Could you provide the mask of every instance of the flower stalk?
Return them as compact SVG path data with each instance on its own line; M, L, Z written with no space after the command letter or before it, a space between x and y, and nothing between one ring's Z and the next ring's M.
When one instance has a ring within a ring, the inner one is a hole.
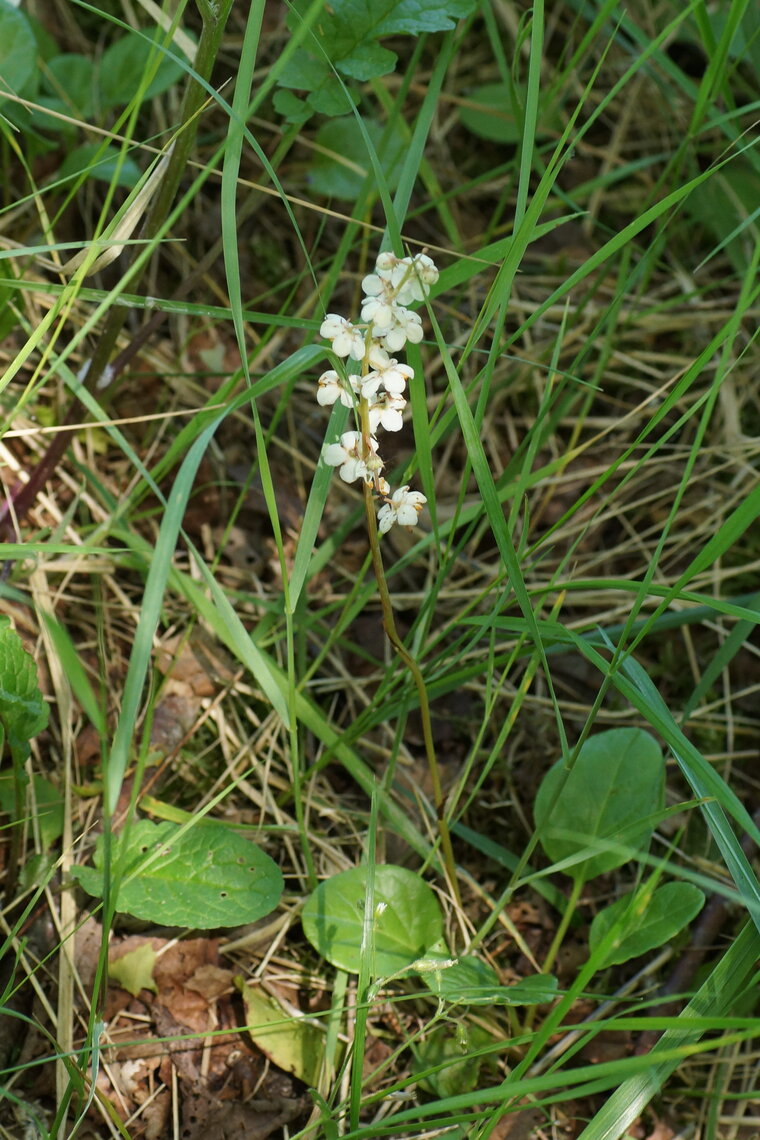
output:
M413 528L427 498L405 485L392 492L382 473L384 465L379 453L378 430L395 431L402 429L406 383L414 377L414 370L390 354L399 352L407 342L417 343L423 338L421 318L406 307L411 302L424 300L439 274L432 260L424 254L401 259L387 251L378 256L374 273L363 278L364 297L359 325L336 314L327 314L319 333L331 341L334 354L360 370L344 377L330 368L318 380L317 399L321 405L331 406L338 400L355 411L358 430L345 431L338 442L326 445L322 453L325 462L338 468L344 482L362 481L369 545L383 616L383 626L390 643L411 674L417 690L427 762L429 768L445 873L457 905L460 901L452 843L445 812L445 801L433 738L428 695L422 671L397 631L391 598L382 560L380 538L395 525ZM383 502L375 513L378 496Z

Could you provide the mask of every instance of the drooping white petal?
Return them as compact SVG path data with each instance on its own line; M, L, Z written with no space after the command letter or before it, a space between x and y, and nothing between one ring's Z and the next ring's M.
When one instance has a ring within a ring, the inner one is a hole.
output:
M364 277L361 284L362 290L367 296L377 296L381 294L385 286L383 280L376 274L371 274Z
M377 440L372 436L369 441L370 449L366 454L364 440L361 432L349 431L341 435L340 442L326 445L323 450L323 458L327 465L339 467L340 478L349 483L361 478L368 482L373 481L382 469L383 464L377 453Z
M320 327L320 335L332 341L333 351L340 357L346 357L350 355L353 359L360 360L364 357L364 333L345 318L335 314L328 314Z
M381 533L386 533L394 523L408 527L414 526L417 521L417 517L426 501L426 497L420 492L410 491L407 484L395 491L378 512L378 527Z

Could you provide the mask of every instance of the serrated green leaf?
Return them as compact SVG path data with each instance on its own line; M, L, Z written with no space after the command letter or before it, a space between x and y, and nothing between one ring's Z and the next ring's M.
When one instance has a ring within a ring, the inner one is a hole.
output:
M333 965L348 972L358 973L363 951L372 954L371 976L386 977L405 969L422 956L442 935L442 915L434 892L419 876L404 868L390 865L380 865L374 868L372 931L371 946L365 948L365 912L368 890L368 868L364 866L351 869L321 883L307 901L302 916L304 934L321 955Z
M377 43L362 43L339 61L339 69L344 75L362 82L366 82L375 77L390 73L394 70L397 59L396 54Z
M279 78L279 82L282 87L303 90L316 90L322 83L326 75L330 74L330 70L325 60L320 60L304 50L298 50L291 58L281 71Z
M452 30L457 20L470 14L474 8L474 0L333 0L330 6L331 15L320 19L319 32L329 46L331 42L342 58L350 50L383 37L402 34L415 35Z
M622 728L603 732L589 738L582 747L571 771L567 773L563 761L558 761L544 777L536 799L534 815L542 846L548 857L557 862L570 858L589 848L597 852L567 868L566 873L584 881L620 866L648 844L653 830L653 817L662 809L665 765L661 749L653 737L642 729Z
M16 762L23 762L29 754L29 740L41 732L48 724L48 708L38 687L36 666L33 659L25 650L19 636L11 626L8 618L0 618L0 719L8 745Z
M313 115L313 110L305 101L299 98L289 90L282 88L273 94L273 103L275 110L289 122L296 123L304 123Z
M614 926L618 927L615 943L606 955L599 968L622 963L662 946L686 927L699 912L705 901L703 892L692 883L672 882L659 887L651 894L645 887L638 891L629 893L596 915L590 928L589 945L592 954Z
M25 14L5 0L0 0L0 75L3 79L0 83L0 102L3 102L3 92L9 90L18 94L33 77L36 69L36 41L30 24Z
M261 918L275 909L282 893L282 874L272 859L251 842L221 823L205 822L184 830L173 823L156 824L142 819L131 828L125 840L123 836L114 837L113 866L123 860L124 878L119 888L116 909L148 921L171 925L202 928L229 927ZM99 898L103 895L102 840L97 845L94 858L95 867L73 867L72 872L86 891Z
M397 59L396 53L377 42L382 38L401 34L412 35L450 30L458 19L470 14L474 7L474 0L380 0L372 3L367 0L336 0L321 15L311 31L316 43L313 50L301 49L295 52L279 79L280 85L308 92L307 102L312 109L328 115L342 115L348 111L346 93L335 76L333 69L350 78L364 82L394 71ZM308 4L302 0L294 4L289 20L290 28L296 28Z

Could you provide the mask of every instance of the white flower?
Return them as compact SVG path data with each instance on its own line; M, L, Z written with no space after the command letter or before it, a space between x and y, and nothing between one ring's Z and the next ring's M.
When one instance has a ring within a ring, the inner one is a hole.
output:
M379 425L388 431L400 431L403 425L403 418L402 413L407 401L400 395L385 394L384 396L370 400L369 415L369 425L372 432L376 431Z
M395 358L390 358L386 356L385 365L377 366L361 380L361 395L366 398L373 397L381 386L391 395L400 395L404 392L407 381L414 377L414 371L411 366L399 363Z
M384 348L390 353L396 352L403 348L406 342L418 343L422 340L423 334L421 319L419 315L401 307L395 307L394 312L394 325L386 328L373 327L373 335L383 341Z
M368 364L371 369L383 370L388 366L390 359L389 355L381 345L372 340L368 355Z
M365 276L362 281L362 289L365 295L371 297L380 295L386 287L386 283L377 273Z
M370 483L378 477L383 465L377 453L378 443L374 437L370 437L370 453L366 453L362 433L357 431L348 431L341 435L340 442L324 446L323 459L328 465L340 467L339 476L349 484L361 478Z
M395 491L378 512L378 528L381 534L386 533L395 523L410 528L416 524L418 515L426 501L426 497L420 492L410 491L407 484Z
M336 314L328 314L320 328L320 335L332 341L333 351L340 357L350 356L354 359L359 360L363 359L365 351L364 333L346 319Z
M412 258L405 260L409 267L408 275L397 290L397 299L400 304L406 305L414 301L424 301L429 293L431 286L437 282L439 273L431 258L424 254L419 254Z
M395 324L395 314L396 306L394 301L379 297L365 299L361 311L361 318L365 323L374 323L373 335L377 335L375 329L390 327Z
M339 398L343 405L350 408L354 406L354 400L342 381L338 373L333 370L328 370L318 379L317 401L322 406L332 406ZM349 376L347 380L354 392L358 394L359 386L362 379L358 376Z
M389 277L400 260L390 251L386 251L379 254L376 260L376 264L375 271L378 276L383 277Z

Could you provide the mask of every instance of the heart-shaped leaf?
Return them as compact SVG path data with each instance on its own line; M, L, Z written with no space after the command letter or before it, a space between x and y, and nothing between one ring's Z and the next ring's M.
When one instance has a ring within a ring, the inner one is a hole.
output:
M368 867L361 866L336 875L318 886L305 905L301 920L305 935L321 955L333 965L348 972L358 973L363 952L371 955L371 974L375 977L389 976L406 968L423 955L442 936L442 915L434 892L420 877L407 869L390 865L378 865L373 870L372 898L368 898ZM365 945L365 911L368 904L373 908L370 940Z

